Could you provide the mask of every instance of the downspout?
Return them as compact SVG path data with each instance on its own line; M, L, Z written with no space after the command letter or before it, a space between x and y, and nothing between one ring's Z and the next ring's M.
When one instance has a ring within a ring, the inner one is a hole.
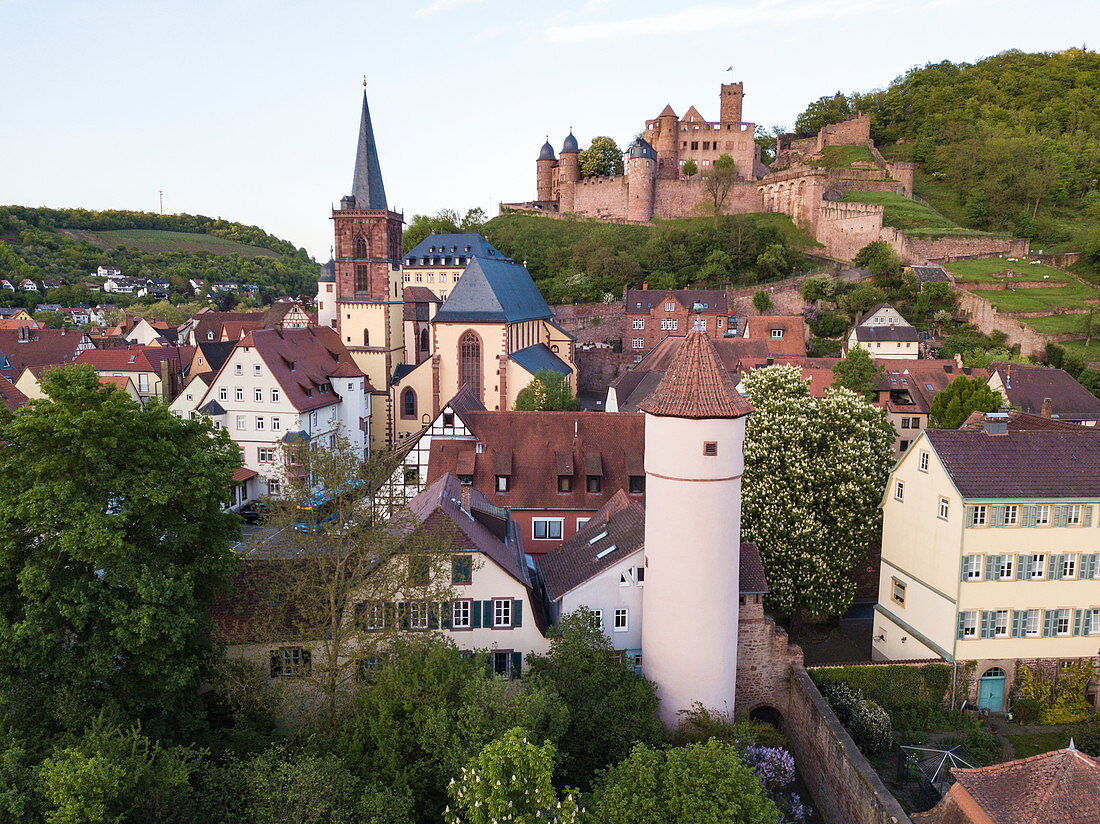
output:
M958 615L961 605L961 595L962 575L959 573L956 585L956 618L954 630L954 637L952 647L952 666L951 705L954 709L954 700L956 695L957 685L958 659L957 653L958 637ZM967 507L964 499L960 494L961 508L959 554L961 568L961 559L965 552L965 536Z

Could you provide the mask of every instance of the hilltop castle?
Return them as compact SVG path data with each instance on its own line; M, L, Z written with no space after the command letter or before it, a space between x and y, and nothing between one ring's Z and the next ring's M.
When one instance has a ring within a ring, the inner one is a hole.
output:
M884 206L844 200L847 192L888 192L912 198L915 163L886 161L870 139L870 119L865 113L822 128L816 136L804 138L784 134L778 138L777 155L770 168L762 163L755 137L756 123L743 121L743 83L721 84L719 120L710 122L692 105L681 118L668 104L655 119L646 120L643 132L625 149L623 175L583 177L581 170L579 141L570 131L558 156L547 140L536 159L536 201L501 204L503 210L557 217L569 214L614 222L640 223L712 213L713 203L703 184L706 172L721 155L727 154L736 162L737 178L721 209L725 213L783 212L804 228L828 256L849 260L867 243L881 239L893 246L905 262L918 263L951 255L1022 254L1027 242L994 236L913 237L883 223ZM835 147L858 148L838 164ZM684 174L687 161L694 161L694 174Z

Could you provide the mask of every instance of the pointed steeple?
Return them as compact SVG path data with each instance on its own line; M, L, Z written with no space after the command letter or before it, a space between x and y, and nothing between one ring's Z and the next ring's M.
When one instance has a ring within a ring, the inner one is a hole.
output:
M354 209L376 209L383 210L388 208L366 93L364 89L361 119L356 155L352 192L354 199Z

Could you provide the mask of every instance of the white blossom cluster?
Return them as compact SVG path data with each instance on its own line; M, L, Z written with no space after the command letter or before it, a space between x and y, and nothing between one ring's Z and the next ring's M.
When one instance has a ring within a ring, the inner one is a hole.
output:
M774 366L749 373L744 379L749 398L756 411L749 418L746 439L742 507L742 539L756 541L763 559L772 604L788 614L802 613L817 618L840 614L850 603L856 588L848 574L864 561L867 544L880 528L878 507L893 460L894 429L883 413L847 389L829 389L822 399L813 398L799 369L792 366Z

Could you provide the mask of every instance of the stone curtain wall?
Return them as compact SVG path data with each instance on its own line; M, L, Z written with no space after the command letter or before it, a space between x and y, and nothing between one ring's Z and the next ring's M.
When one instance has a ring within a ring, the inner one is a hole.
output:
M553 306L554 320L561 327L574 336L578 351L583 344L621 340L624 333L624 305L622 299L609 303L579 304L565 304Z
M815 806L828 824L912 824L911 820L861 753L815 686L804 668L796 665L791 671L788 704L784 714L785 730L800 772L811 792Z
M654 216L664 219L668 219L712 214L713 205L712 201L704 189L702 179L703 167L695 177L675 180L660 179L655 182ZM763 211L763 203L758 187L754 182L738 181L731 189L722 208L722 214L743 214Z
M625 220L627 212L627 180L625 176L583 178L579 183L573 184L562 183L562 187L571 186L574 193L573 212L588 217Z
M789 643L788 634L764 614L761 595L744 595L745 603L739 607L739 629L737 649L738 661L735 702L738 714L745 714L760 706L772 706L783 712L783 703L778 697L787 693L790 675L793 668L802 669L803 655L800 647Z
M899 251L904 261L916 263L929 262L948 262L959 259L1001 256L1024 257L1028 255L1030 242L1028 239L994 235L986 236L967 236L946 235L937 237L905 236L903 247Z
M612 349L579 349L575 351L574 360L578 374L578 391L593 392L605 397L610 385L625 368L623 355Z

